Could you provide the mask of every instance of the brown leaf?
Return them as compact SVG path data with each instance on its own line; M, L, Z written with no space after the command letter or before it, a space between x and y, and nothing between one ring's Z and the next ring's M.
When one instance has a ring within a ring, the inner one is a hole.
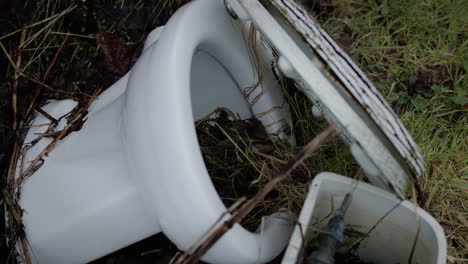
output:
M129 67L132 57L128 47L125 43L122 38L112 33L108 32L99 32L96 37L98 43L100 46L101 50L105 57L105 63L108 70L113 73L122 76L128 71Z
M439 79L439 72L436 70L419 70L417 74L411 77L408 81L408 94L411 95L420 94L424 95L428 95L433 93L431 86L440 82Z

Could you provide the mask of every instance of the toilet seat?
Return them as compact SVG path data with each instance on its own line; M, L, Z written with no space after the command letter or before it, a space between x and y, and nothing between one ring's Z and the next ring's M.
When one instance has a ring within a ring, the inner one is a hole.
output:
M295 85L314 105L312 109L313 114L337 125L337 130L370 181L375 185L395 193L403 199L416 178L423 174L425 165L423 157L418 147L390 106L362 71L332 39L308 11L303 8L295 0L260 0L256 1L246 0L226 0L230 12L241 21L250 21L266 40L278 53L278 70L294 81Z

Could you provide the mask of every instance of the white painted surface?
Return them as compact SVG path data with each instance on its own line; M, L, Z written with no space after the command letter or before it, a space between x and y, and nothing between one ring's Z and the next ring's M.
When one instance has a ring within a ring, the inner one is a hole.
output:
M397 196L368 184L352 180L353 179L332 173L323 172L316 176L310 185L308 195L305 201L298 221L304 233L301 234L301 229L297 224L282 262L284 264L291 264L302 263L303 240L307 241L317 235L317 230L321 230L327 223L332 212L340 206L346 193L352 193L352 200L345 216L346 227L365 234L386 214L396 205L401 204L385 217L362 243L357 250L363 261L385 264L408 263L415 238L418 237L415 249L411 263L440 264L446 263L447 251L447 245L443 229L436 220L425 211L409 201L400 201ZM346 250L350 246L339 249Z
M382 97L359 69L307 12L290 0L257 1L247 0L227 0L234 12L243 14L242 17L252 22L279 54L280 58L285 58L286 63L282 66L286 76L290 75L296 82L297 87L312 101L318 103L324 111L324 117L330 122L336 123L346 142L352 145L356 143L369 158L366 162L369 168L374 167L378 169L378 173L367 175L373 184L396 193L403 198L414 178L422 174L424 167L424 162L418 148L414 143L411 137L388 105Z
M243 96L244 88L251 86L257 81L242 35L242 25L232 21L221 1L197 0L180 9L163 29L156 29L145 44L145 51L131 71L96 99L91 106L83 127L60 141L44 160L44 164L23 185L20 204L25 211L23 222L35 263L83 263L100 257L161 231L182 250L188 249L226 210L210 179L202 158L193 122L221 106L228 107L244 119L255 115L265 124L270 133L280 133L290 118L280 89L270 72L248 99ZM277 256L286 245L291 229L284 215L268 217L260 233L251 233L237 224L203 257L204 261L215 263L250 263L265 262ZM43 109L57 119L67 113L76 105L71 100L50 102ZM34 159L52 139L43 138L26 153L25 164ZM30 143L48 127L43 126L30 128L25 144ZM35 125L49 122L40 113L34 121ZM255 104L252 99L263 93Z

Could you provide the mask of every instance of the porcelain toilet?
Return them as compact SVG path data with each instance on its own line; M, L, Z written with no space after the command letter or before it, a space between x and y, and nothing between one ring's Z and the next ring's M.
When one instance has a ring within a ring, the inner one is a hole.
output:
M143 53L131 71L97 98L91 105L82 128L61 140L48 155L43 157L43 164L22 186L20 203L24 210L23 221L34 263L81 263L93 260L162 231L181 250L187 250L226 210L207 173L197 140L194 122L206 116L218 107L226 107L243 119L255 116L260 119L273 136L285 137L284 132L290 117L279 86L271 71L267 71L260 85L254 86L259 78L245 39L245 26L230 17L222 1L196 0L181 8L163 28L158 28L149 35ZM259 233L252 233L237 224L203 257L204 261L215 263L250 263L267 262L279 254L287 243L291 229L286 212L266 218ZM24 142L29 148L19 163L27 167L53 139L38 137L47 130L48 118L38 114ZM55 132L66 126L68 113L75 107L76 102L64 100L47 103L42 109L59 121ZM261 54L269 64L271 58L264 49Z

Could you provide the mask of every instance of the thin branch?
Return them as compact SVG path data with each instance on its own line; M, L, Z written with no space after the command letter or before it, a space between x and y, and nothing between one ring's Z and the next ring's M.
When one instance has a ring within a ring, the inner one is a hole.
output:
M53 25L61 18L72 11L78 6L76 5L74 5L57 14L48 24L44 26L32 35L26 42L21 45L20 46L21 49L26 47L31 43L43 32Z
M219 239L237 223L238 223L258 204L265 199L265 198L276 186L280 182L286 179L294 169L298 167L306 159L313 153L318 150L321 145L327 140L328 140L333 133L335 125L331 124L304 147L302 151L295 156L279 173L274 176L272 180L265 185L256 195L243 204L241 208L235 212L223 223L216 228L205 240L200 246L199 245L191 255L189 250L185 252L174 262L177 264L181 264L196 263Z
M366 234L365 234L346 251L346 253L350 252L357 249L362 241L368 237L381 222L397 208L402 204L403 200L402 200L396 204L388 211L371 227Z
M48 86L43 83L47 80L49 74L57 59L59 55L63 49L67 41L69 36L67 35L62 42L60 46L54 56L41 81L40 83L36 80L39 84L36 89L34 95L28 108L26 112L26 116L28 116L31 112L34 107L36 101L43 87Z
M83 106L74 116L73 118L67 125L63 130L59 131L56 137L48 145L29 165L24 172L24 177L19 177L22 179L26 179L29 175L35 169L37 164L41 161L43 157L49 153L59 141L69 133L76 123L83 119L86 115L89 107L101 90L99 88L95 93L91 100L88 101L87 105ZM22 181L17 181L14 187L21 185Z
M61 17L62 16L70 12L75 8L76 8L76 4L74 7L73 5L71 10L67 10L63 11L66 12L65 14L61 13L56 14L42 20L29 25L27 25L20 29L15 30L0 37L0 40L4 39L17 33L22 31L24 29L28 29L46 22L50 20L54 19L59 16Z

